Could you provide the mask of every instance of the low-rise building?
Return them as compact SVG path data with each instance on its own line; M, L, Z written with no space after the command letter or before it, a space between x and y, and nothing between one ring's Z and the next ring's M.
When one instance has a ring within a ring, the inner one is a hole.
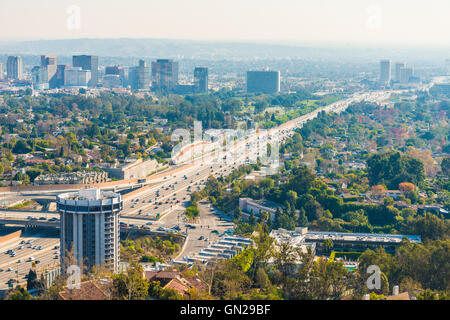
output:
M377 234L359 233L353 233L333 232L327 231L323 232L319 231L310 231L305 227L303 228L297 228L293 231L289 231L282 229L274 230L270 233L273 238L297 245L311 244L314 243L314 249L320 254L325 252L324 244L326 240L332 240L332 248L334 251L347 252L363 252L367 249L371 249L373 250L381 246L389 253L393 253L397 247L401 244L404 237L413 243L421 243L421 237L417 235Z
M146 176L162 167L156 160L152 159L144 161L141 159L133 159L122 164L114 166L106 166L101 168L108 173L110 177L116 178L120 180L124 180L136 178L145 178Z
M42 185L65 184L93 184L107 182L108 180L108 174L104 171L94 171L92 172L75 172L52 174L46 174L40 175L34 179L34 185Z
M256 216L259 216L261 212L266 212L271 215L271 218L274 219L277 208L282 208L283 206L281 205L268 200L254 200L250 198L240 198L239 201L239 207L243 212L247 213L251 213L252 209Z

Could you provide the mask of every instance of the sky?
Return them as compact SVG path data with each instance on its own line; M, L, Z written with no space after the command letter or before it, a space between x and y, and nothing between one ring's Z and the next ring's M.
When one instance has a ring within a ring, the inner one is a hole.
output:
M0 40L24 40L90 38L156 38L202 40L304 43L377 44L392 44L429 45L443 47L450 47L450 0L125 0L0 0Z

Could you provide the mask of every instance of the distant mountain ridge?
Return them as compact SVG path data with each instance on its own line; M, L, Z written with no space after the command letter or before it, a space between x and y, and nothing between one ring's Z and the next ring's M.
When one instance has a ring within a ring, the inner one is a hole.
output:
M47 54L53 54L67 56L74 54L89 54L112 57L135 57L152 58L159 57L179 59L231 60L236 59L291 59L322 60L346 60L351 61L355 59L367 61L387 56L393 58L414 54L409 48L392 49L386 49L375 47L369 48L345 46L322 46L266 43L183 40L161 39L133 39L129 38L107 39L86 39L46 40L22 41L0 41L0 54L28 54L32 55ZM428 50L428 56L433 57L439 52ZM424 52L416 52L417 58L424 58Z

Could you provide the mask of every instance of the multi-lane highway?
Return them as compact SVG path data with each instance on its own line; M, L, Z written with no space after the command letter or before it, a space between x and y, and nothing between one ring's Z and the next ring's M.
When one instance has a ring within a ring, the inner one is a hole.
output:
M36 264L36 269L38 273L47 268L56 267L59 263L59 239L53 234L42 233L26 234L19 238L8 242L0 246L0 290L8 287L8 281L14 281L14 287L18 283L26 282L25 276L28 274L33 262Z

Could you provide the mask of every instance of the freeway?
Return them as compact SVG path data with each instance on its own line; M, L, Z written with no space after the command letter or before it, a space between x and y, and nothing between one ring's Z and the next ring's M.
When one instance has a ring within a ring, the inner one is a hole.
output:
M55 246L59 246L59 239L52 234L44 233L37 233L33 234L25 234L21 237L17 239L4 244L0 248L0 289L6 289L8 286L7 281L14 279L22 283L26 282L25 276L29 271L32 266L32 262L38 262L36 266L38 273L46 268L51 268L59 265L59 249L55 248ZM9 250L13 250L15 254L14 256L6 252ZM41 250L37 248L41 246Z

